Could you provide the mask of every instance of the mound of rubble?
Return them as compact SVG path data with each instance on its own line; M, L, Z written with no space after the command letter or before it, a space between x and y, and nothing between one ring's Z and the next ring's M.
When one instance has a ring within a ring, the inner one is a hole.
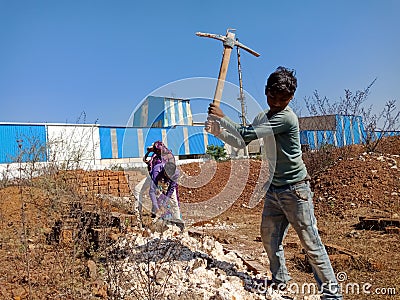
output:
M145 230L143 234L137 235L131 234L119 239L112 249L111 260L107 267L111 272L116 284L112 287L110 292L115 296L123 298L128 295L133 296L138 299L217 299L265 299L266 290L256 284L255 276L248 271L242 260L234 252L226 251L219 242L208 236L203 236L197 239L189 235L187 231L181 233L177 227L169 225L169 229L161 233L157 232L151 233Z

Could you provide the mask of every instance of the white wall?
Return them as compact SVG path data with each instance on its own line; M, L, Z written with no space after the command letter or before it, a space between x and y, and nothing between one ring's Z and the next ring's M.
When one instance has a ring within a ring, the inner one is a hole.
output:
M47 125L48 157L48 161L64 163L68 166L76 168L80 166L83 168L96 164L101 160L99 129L96 125L78 125L74 124L73 126L57 125Z

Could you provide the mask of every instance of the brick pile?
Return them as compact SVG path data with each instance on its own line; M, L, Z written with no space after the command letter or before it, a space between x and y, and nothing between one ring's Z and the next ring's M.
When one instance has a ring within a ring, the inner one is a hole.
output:
M100 194L105 194L120 197L131 196L131 189L145 177L140 171L123 171L101 170L93 171L75 170L73 171L67 171L59 174L63 181L68 185L75 188L81 194L91 193Z

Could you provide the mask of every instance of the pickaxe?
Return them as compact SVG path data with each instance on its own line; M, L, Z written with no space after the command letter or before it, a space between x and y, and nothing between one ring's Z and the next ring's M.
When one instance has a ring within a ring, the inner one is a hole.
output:
M205 33L197 32L196 35L202 37L214 38L223 42L224 48L222 60L219 73L217 85L214 96L213 103L219 106L222 95L223 90L229 63L231 52L234 46L239 47L258 57L260 54L244 45L239 42L240 41L235 40L235 34L228 29L226 35L224 36L216 34Z

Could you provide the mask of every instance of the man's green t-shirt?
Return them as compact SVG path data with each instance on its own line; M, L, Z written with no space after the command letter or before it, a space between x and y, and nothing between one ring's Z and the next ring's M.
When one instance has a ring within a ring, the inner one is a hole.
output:
M303 180L307 177L307 171L302 156L299 133L299 125L297 116L288 105L285 109L273 115L268 119L268 110L260 113L255 118L251 126L244 127L239 125L226 116L220 119L221 126L225 129L217 137L234 147L243 148L253 140L263 138L266 155L270 165L274 163L270 160L276 160L275 168L272 180L272 185L280 186L297 182ZM275 150L274 148L272 136L275 140Z

